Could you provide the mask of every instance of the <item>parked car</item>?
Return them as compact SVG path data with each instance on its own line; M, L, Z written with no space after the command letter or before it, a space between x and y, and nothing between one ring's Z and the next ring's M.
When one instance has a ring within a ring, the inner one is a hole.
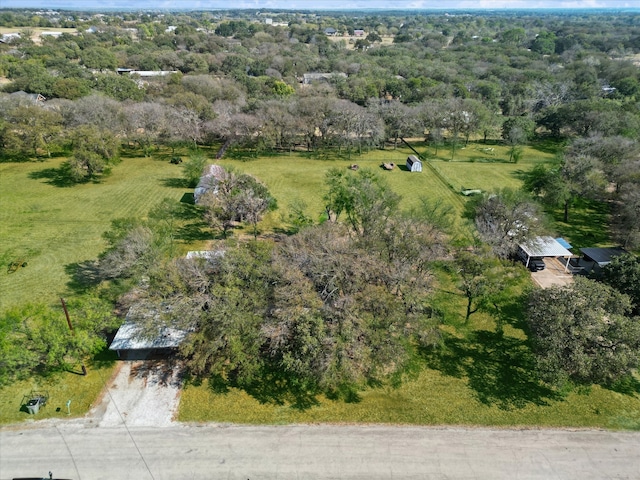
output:
M544 270L546 266L542 258L538 257L531 257L529 261L528 267L530 271L535 272L539 271Z

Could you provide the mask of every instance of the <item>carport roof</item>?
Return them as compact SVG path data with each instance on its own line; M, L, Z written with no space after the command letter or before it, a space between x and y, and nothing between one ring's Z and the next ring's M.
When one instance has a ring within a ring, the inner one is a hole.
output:
M189 332L168 327L162 327L156 337L147 337L143 332L139 325L133 322L125 322L119 329L109 348L111 350L140 350L170 348L178 348Z
M573 254L563 246L555 239L550 236L545 236L543 237L538 237L527 243L520 245L520 248L530 257L569 257Z
M111 350L139 350L173 348L177 348L187 336L189 332L185 330L163 325L158 311L154 310L146 310L139 308L132 307L127 314L125 321L117 332L109 348ZM145 329L143 325L145 318L147 321L151 319L156 321L158 326L155 335L150 334L148 327Z

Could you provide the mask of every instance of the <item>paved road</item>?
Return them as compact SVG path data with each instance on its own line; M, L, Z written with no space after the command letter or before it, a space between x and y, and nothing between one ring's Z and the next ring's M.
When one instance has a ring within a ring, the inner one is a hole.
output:
M131 427L97 428L81 422L38 425L19 429L4 428L0 432L0 478L45 476L50 469L56 478L85 480L112 479L124 480L237 479L265 480L278 479L475 479L538 479L551 480L640 479L640 433L597 431L511 430L365 426L287 426L275 427L225 426L188 426L176 424L165 428Z

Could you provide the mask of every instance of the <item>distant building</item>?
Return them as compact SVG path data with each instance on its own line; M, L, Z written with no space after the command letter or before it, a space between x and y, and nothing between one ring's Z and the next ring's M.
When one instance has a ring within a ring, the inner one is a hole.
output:
M325 28L324 31L325 35L330 36L334 36L337 34L337 30L335 28L329 27L327 28Z
M179 72L175 70L169 71L147 71L133 70L128 73L131 75L137 75L140 77L148 77L165 76L170 75Z
M365 35L365 31L361 29L355 29L354 32L354 36L359 37L361 37Z
M307 85L316 82L329 82L332 78L336 77L347 78L347 74L340 72L335 73L307 73L303 74L303 78L302 83Z
M54 31L44 31L40 33L41 38L42 37L51 37L56 38L60 37L63 33L64 32Z
M32 102L37 104L46 101L46 97L40 94L31 93L27 93L23 91L17 91L10 94L13 96L24 98L32 101Z
M21 37L20 33L15 32L17 33L12 33L2 34L2 36L0 36L0 42L3 43L10 43L19 40Z

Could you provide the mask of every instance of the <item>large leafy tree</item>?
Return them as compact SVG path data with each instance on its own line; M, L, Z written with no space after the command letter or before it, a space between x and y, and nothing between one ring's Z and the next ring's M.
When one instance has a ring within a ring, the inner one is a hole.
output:
M0 385L38 373L48 373L73 367L87 356L94 354L106 346L106 333L118 327L118 319L113 315L111 306L105 301L92 296L73 298L67 302L74 330L70 332L61 306L55 308L42 304L29 304L9 309L0 318Z
M7 122L2 132L2 148L6 155L21 157L36 157L43 154L50 156L52 147L59 140L62 129L62 117L58 112L36 105L18 105L3 114Z
M118 160L119 147L119 142L113 133L98 128L94 126L89 125L77 127L71 134L73 154L69 161L70 171L72 179L78 182L96 178L107 171L108 166L114 163Z
M632 301L635 314L640 314L640 258L633 254L626 254L615 258L604 268L602 281L630 297Z
M545 229L543 213L537 204L533 201L523 192L510 189L504 189L495 193L484 195L477 200L474 206L474 213L475 223L481 239L490 246L494 254L502 258L506 258L514 254L520 244L526 243L543 233Z
M353 232L364 237L374 233L378 225L384 225L394 212L396 212L400 201L400 196L394 192L383 178L371 170L367 169L361 169L356 172L334 168L327 171L326 180L328 190L324 197L328 217L337 220L344 214L347 222Z
M453 263L455 271L454 276L457 280L457 287L463 294L467 301L466 307L465 322L469 321L471 315L482 309L498 313L502 297L508 288L519 281L519 276L514 266L482 251L475 252L462 250L456 253Z
M569 222L569 208L578 197L592 198L599 198L604 192L607 186L607 180L601 162L593 157L581 154L574 156L567 154L560 165L538 165L526 174L523 186L524 190L533 193L544 203L551 206L559 206L563 208L565 222Z
M269 249L265 244L254 243L228 250L214 262L202 261L182 261L174 264L180 275L164 275L164 283L171 282L171 287L166 289L173 292L173 304L176 308L175 315L193 329L193 333L180 349L192 372L198 375L215 375L233 383L245 386L255 381L264 362L264 338L260 328L269 307L271 276L269 264ZM172 285L178 281L179 287Z
M231 169L226 169L215 182L215 188L203 195L198 203L204 207L205 213L205 218L213 228L221 230L224 237L226 237L231 228L238 222L247 222L253 227L254 237L257 233L257 225L266 211L277 209L277 202L265 186L252 176L239 173Z
M311 379L324 389L337 390L345 386L359 385L368 380L383 379L404 366L413 344L431 345L438 340L437 322L425 301L430 289L429 271L424 262L410 260L424 251L423 245L408 245L404 262L399 251L394 250L396 256L390 257L388 249L377 249L361 243L359 238L351 238L343 225L328 222L320 226L311 227L288 239L276 252L274 264L277 274L274 292L275 308L267 319L264 327L270 352L292 373Z
M559 382L567 379L581 383L604 383L613 381L627 374L637 367L640 359L640 320L628 316L631 309L629 297L602 283L576 276L574 285L532 291L527 306L527 320L531 330L533 347L541 373L548 381Z
M509 146L509 152L510 156L509 161L515 161L517 163L521 153L521 147L534 137L535 122L527 117L513 117L504 121L502 128L502 137L507 145Z

